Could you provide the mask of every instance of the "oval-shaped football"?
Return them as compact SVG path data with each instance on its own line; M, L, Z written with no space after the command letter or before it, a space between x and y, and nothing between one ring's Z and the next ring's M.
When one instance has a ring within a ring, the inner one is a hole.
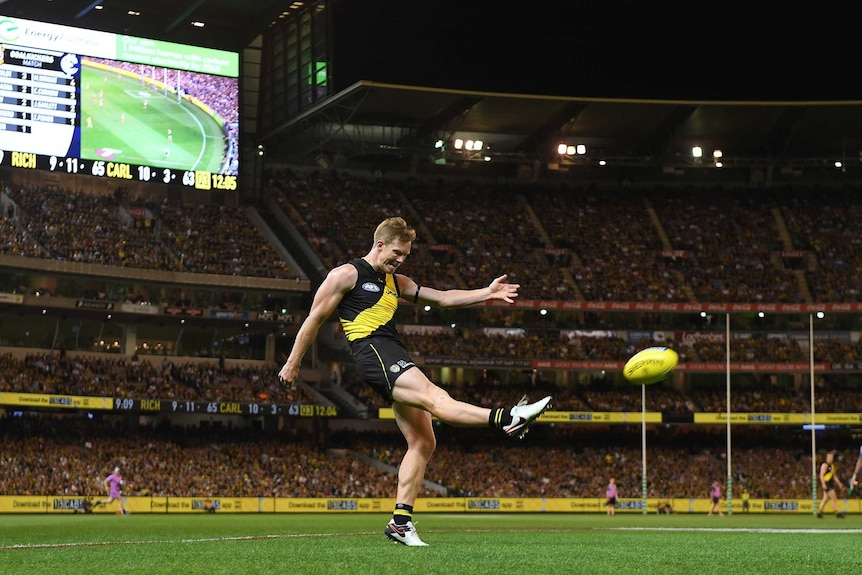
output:
M626 363L623 369L623 376L632 383L644 385L656 383L666 378L675 368L678 362L678 353L671 348L655 346L643 349L631 357Z

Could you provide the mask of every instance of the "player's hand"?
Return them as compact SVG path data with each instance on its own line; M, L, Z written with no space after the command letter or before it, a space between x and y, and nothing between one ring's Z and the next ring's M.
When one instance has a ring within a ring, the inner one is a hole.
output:
M514 298L518 297L518 290L521 284L514 284L505 282L508 276L509 275L505 274L493 280L489 286L490 296L493 299L501 299L509 303L514 303Z
M284 386L293 388L298 377L299 373L298 367L294 367L289 361L285 361L285 363L278 373L279 382Z

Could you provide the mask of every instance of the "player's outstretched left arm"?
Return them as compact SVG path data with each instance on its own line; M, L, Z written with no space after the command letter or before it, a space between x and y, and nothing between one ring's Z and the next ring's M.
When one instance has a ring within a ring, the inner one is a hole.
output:
M409 302L426 305L432 305L442 308L458 308L471 306L491 300L497 299L513 304L521 284L507 283L508 274L504 274L493 280L487 287L468 290L458 289L440 290L427 286L421 286L408 277L399 275L398 279L402 298Z

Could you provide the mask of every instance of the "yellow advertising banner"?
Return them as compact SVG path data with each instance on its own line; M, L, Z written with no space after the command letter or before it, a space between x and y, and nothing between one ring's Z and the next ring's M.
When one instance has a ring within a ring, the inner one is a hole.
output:
M0 496L0 513L48 513L48 504L49 498L45 496Z
M610 423L623 424L641 424L645 418L646 423L662 423L662 412L656 412L580 412L550 411L541 415L536 421L542 423L591 423L606 424Z
M741 413L733 412L729 415L731 424L756 424L779 425L783 424L804 425L803 414L799 413ZM694 413L694 424L726 424L728 419L726 413Z
M78 409L113 410L113 399L106 397L74 396L64 395L19 393L13 392L0 392L0 405L31 407L44 407Z
M833 424L856 425L862 425L862 414L858 413L815 413L815 419L817 424ZM806 419L810 419L810 414L804 414Z
M645 423L662 423L662 412L656 412L621 412L582 412L548 411L538 417L536 422L545 424L556 423L562 423L607 424L611 423L622 424L640 424L645 414ZM381 419L394 419L392 408L379 408L377 416Z
M138 497L127 497L126 505L131 514L167 513L391 513L395 504L395 498L313 498L229 497L198 498L186 497ZM605 498L494 498L468 497L464 498L418 498L413 510L423 513L606 513ZM0 514L24 514L87 513L89 505L100 497L90 498L67 496L0 496ZM744 511L741 499L735 498L731 501L732 513L773 514L814 514L815 504L811 499L751 499L749 509ZM711 502L705 498L647 498L646 513L707 514ZM643 513L643 500L639 498L622 498L618 500L617 513ZM862 499L838 499L839 512L862 515ZM117 502L92 508L94 514L111 514L117 512ZM720 505L721 512L728 513L728 501L724 498Z
M756 424L779 425L806 425L812 423L811 413L757 413L731 412L730 417L731 424ZM815 424L862 425L862 414L856 413L815 413ZM727 413L720 413L694 413L694 424L727 424Z
M275 502L275 513L321 513L344 512L391 512L396 504L395 499L381 498L277 498Z
M267 497L136 497L129 497L129 506L132 513L137 510L146 512L144 508L149 505L153 513L205 513L210 512L217 513L273 513L275 506L275 498Z

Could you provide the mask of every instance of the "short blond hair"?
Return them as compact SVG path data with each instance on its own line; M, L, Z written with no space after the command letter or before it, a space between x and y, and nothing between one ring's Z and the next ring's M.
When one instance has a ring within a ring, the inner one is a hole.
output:
M374 236L374 242L382 241L385 246L395 241L414 242L416 237L416 231L408 226L407 222L402 217L391 217L384 220L377 226Z

